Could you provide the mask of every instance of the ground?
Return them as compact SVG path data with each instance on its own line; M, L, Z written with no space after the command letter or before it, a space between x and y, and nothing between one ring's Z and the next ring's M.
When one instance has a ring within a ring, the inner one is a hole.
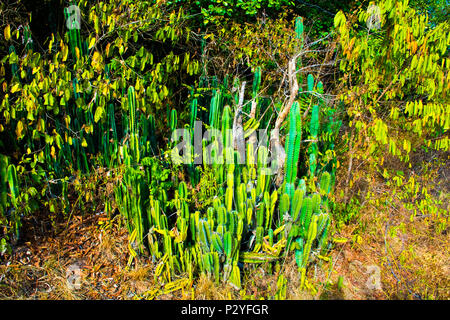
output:
M128 232L119 214L110 220L104 213L74 215L68 220L62 218L52 223L47 217L37 217L25 219L23 225L24 239L13 247L12 255L0 257L0 299L261 299L272 299L276 296L278 275L281 271L287 280L286 299L378 299L450 299L449 241L448 226L439 230L431 217L412 217L404 201L396 201L387 207L372 205L370 201L361 207L354 219L333 228L329 249L324 258L318 259L308 270L306 287L300 290L300 277L292 255L284 261L281 268L270 273L261 267L254 267L243 275L243 289L237 290L225 284L217 284L203 276L196 280L191 280L181 275L169 284L162 284L152 275L156 266L145 256L135 258L129 266ZM444 182L444 193L436 194L442 206L448 206L448 172L436 172L441 175L428 182L437 185L439 181ZM381 179L372 181L370 187L388 194L393 193ZM448 209L445 217L439 217L440 221L448 222Z

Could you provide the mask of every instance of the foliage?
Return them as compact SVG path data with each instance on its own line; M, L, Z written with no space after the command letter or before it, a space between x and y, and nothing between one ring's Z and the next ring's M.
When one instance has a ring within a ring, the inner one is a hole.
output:
M267 76L280 66L287 64L288 57L294 53L299 40L295 38L295 32L292 28L293 21L287 19L286 15L280 15L279 19L269 20L258 19L256 23L250 24L231 23L228 27L219 30L218 35L223 42L221 46L233 53L231 64L232 68L239 64L247 65L253 69L259 66L266 71ZM278 80L279 75L275 76Z
M9 162L16 166L21 195L17 197L14 215L30 214L42 204L51 212L62 211L66 213L70 212L67 201L68 187L79 173L90 173L94 164L113 169L118 163L117 153L120 144L127 140L131 130L139 125L145 137L138 142L146 146L148 154L156 152L156 128L164 125L163 121L155 121L152 114L164 109L174 96L173 89L181 74L187 77L197 73L199 64L186 53L174 53L177 45L189 43L189 29L182 25L185 18L182 10L175 11L163 6L140 3L117 1L90 3L82 0L79 4L82 13L88 24L88 30L70 29L63 36L52 34L44 51L34 49L29 26L13 29L8 24L3 32L10 49L8 54L1 59L0 80L4 94L0 107L0 119L1 153L12 154ZM133 124L129 127L127 111L129 98L125 91L131 83L136 88L135 115L139 117L139 124ZM169 52L160 52L156 43L168 43ZM162 21L160 17L167 14L169 19Z
M435 25L444 22L448 19L450 4L448 0L436 0L432 1L416 0L410 0L409 4L413 8L420 13L427 13L429 17L429 21L432 27L437 26Z
M366 224L360 218L367 206L378 208L402 203L413 221L421 219L440 236L449 229L445 190L430 187L426 180L438 179L424 161L419 168L415 162L419 153L430 156L448 153L450 114L448 91L450 25L443 17L442 1L434 1L426 16L422 2L382 0L363 9L359 0L325 5L325 1L251 0L223 0L135 2L130 0L91 1L77 0L83 24L57 25L37 31L35 25L5 4L0 4L5 13L0 44L0 82L2 94L0 106L0 256L11 253L18 240L23 240L22 220L39 212L70 220L75 210L87 214L103 211L110 217L119 212L128 230L129 266L138 255L148 255L155 264L154 280L166 283L163 290L184 287L199 275L241 289L244 272L262 267L276 278L270 298L285 299L289 280L284 268L289 254L295 261L300 287L315 291L306 278L309 265L318 258L331 262L323 253L332 246L327 242L332 230L342 231L350 223ZM59 1L45 1L46 6L56 5L53 12L72 23L72 13ZM338 154L344 154L339 160L348 161L347 180L339 169ZM334 186L344 187L340 196L346 201L335 203ZM382 180L386 189L374 189L376 178ZM368 186L358 191L358 181ZM352 14L349 8L361 6ZM23 0L24 8L33 5ZM394 234L401 226L389 230ZM327 32L332 23L335 31Z
M434 230L435 234L439 234L447 232L449 218L448 203L446 204L445 200L448 196L446 189L441 186L436 170L432 167L444 166L444 163L439 163L438 159L428 163L421 163L421 174L419 175L412 173L407 176L404 171L384 168L380 174L387 180L386 185L394 191L388 195L384 195L387 206L398 201L402 203L409 213L409 221L423 219L425 224ZM368 196L369 200L372 196L369 192ZM368 203L374 203L370 199ZM430 181L435 181L431 185Z
M383 163L382 147L387 146L390 153L408 162L410 151L425 147L447 151L449 147L448 131L450 123L449 97L447 93L450 86L447 75L449 68L448 49L450 42L450 24L446 22L440 23L432 30L428 30L428 15L417 15L415 10L410 8L407 1L382 1L377 4L380 9L380 29L360 30L354 28L357 18L360 23L365 23L371 13L363 10L359 11L357 17L352 16L347 19L341 11L335 18L335 24L342 49L342 60L339 67L343 73L343 85L341 97L347 106L347 112L351 119L349 124L353 128L355 140L351 142L360 149L366 151L356 156L374 160L373 164Z
M195 1L175 0L173 3L184 5L188 5L192 14L201 13L202 17L202 24L207 25L211 22L216 23L218 18L226 17L235 19L236 20L245 20L250 19L257 15L259 12L267 10L269 12L280 12L283 8L294 6L294 2L290 0L199 0Z

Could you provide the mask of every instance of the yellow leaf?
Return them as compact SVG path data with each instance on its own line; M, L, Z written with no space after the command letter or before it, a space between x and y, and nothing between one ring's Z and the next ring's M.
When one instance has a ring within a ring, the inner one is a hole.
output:
M16 130L16 134L19 139L22 138L23 134L23 129L24 127L22 121L19 121L17 124Z
M15 92L19 91L19 87L20 85L21 84L17 83L16 84L12 86L11 91L11 93L15 93Z
M106 54L109 58L109 53L111 44L109 42L106 47Z
M109 92L109 90L108 85L105 85L102 90L102 94L105 96L107 96Z
M103 112L104 111L102 107L100 106L98 106L95 112L94 119L94 120L96 123L102 118Z
M94 53L92 59L91 66L96 69L100 67L99 62L100 64L101 57L100 53L97 51L95 52Z
M63 62L67 60L69 48L67 47L69 46L63 45L62 51L63 55L63 59L62 60Z
M334 237L333 242L338 243L344 243L348 241L348 239L344 238L335 238Z
M11 38L10 25L7 25L4 30L4 34L5 38L7 41Z
M53 46L54 40L54 36L52 33L52 38L49 42L49 53L51 53Z
M99 60L100 56L100 54L97 50L93 55L93 56L92 60L95 61Z
M82 145L83 147L87 147L87 143L85 139L86 138L83 138Z

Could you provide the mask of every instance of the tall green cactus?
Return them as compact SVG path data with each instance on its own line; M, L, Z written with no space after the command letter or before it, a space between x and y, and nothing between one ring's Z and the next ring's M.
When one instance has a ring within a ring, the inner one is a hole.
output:
M286 183L285 192L289 194L292 198L294 192L295 184L295 180L297 176L297 169L299 156L300 152L301 142L301 118L300 113L299 106L298 102L294 102L291 108L289 115L289 133L287 139L287 157L286 174L285 179Z
M198 102L196 98L193 98L190 104L190 127L193 128L194 128L194 122L196 121L197 117L198 106Z
M257 98L256 97L258 93L261 82L261 67L257 67L255 72L254 74L254 78L252 90L253 98Z
M219 129L219 125L220 107L221 95L220 90L214 90L214 92L211 100L210 109L209 124L211 128L214 128Z
M223 145L224 149L227 150L232 147L232 134L231 130L232 122L231 108L229 106L225 106L222 117L222 125Z
M8 164L8 160L7 156L0 154L0 217L4 217L5 216L8 204L7 200L8 198L8 188L7 184L8 184L7 172Z
M138 163L140 159L139 144L139 132L138 127L136 122L137 120L137 114L136 116L137 111L135 91L134 87L130 86L128 90L128 101L130 128L130 150L134 163Z
M297 41L297 51L301 51L303 49L304 41L304 33L303 35L304 29L303 18L301 17L297 17L295 21L295 37ZM301 56L297 59L296 64L296 66L297 70L301 68L302 63ZM298 72L300 73L297 73L297 79L298 83L302 83L302 73Z
M170 113L170 118L169 123L170 129L172 132L177 129L177 111L174 109L172 109Z
M315 174L317 166L318 152L318 143L317 143L319 128L319 107L318 105L314 105L312 111L311 119L310 124L310 128L311 140L312 140L309 151L310 176L313 177Z
M79 54L79 55L83 55L85 50L84 46L82 44L82 40L81 36L80 29L81 26L77 25L77 21L76 19L72 19L72 25L70 29L68 30L69 42L72 56L75 61L78 59L77 54L77 50ZM64 8L64 15L66 20L69 20L70 15L69 14L68 8Z
M20 217L18 213L18 209L19 187L17 177L17 173L16 168L14 164L9 164L7 170L7 179L10 191L11 199L11 205L14 207L12 217L13 230L17 238L19 238L19 229L21 224Z
M295 21L295 27L296 39L299 40L303 40L303 18L301 17L297 17Z

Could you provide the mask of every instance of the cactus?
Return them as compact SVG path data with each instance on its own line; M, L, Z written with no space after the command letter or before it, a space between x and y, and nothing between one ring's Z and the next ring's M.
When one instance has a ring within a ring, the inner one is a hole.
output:
M313 218L311 222L308 227L308 230L306 240L305 248L303 254L303 260L302 260L305 267L308 260L311 249L313 241L316 239L317 233L317 220L318 220L317 216L313 216Z
M319 127L319 109L318 105L314 105L312 110L312 114L310 124L310 130L311 138L313 141L310 146L309 153L310 175L311 177L315 175L315 173L317 165L318 153L318 146L317 142Z
M128 90L128 106L129 110L130 130L130 149L131 155L133 159L133 162L138 163L140 158L139 145L139 141L138 128L136 122L136 114L137 110L136 103L136 99L134 87L130 86Z
M301 51L303 49L304 37L304 33L303 35L304 30L303 19L302 17L297 17L295 21L295 37L297 40L297 51ZM301 67L302 64L301 57L299 57L296 62L296 66L297 70ZM301 73L298 73L297 76L298 83L302 83L302 78Z
M253 99L255 99L258 93L261 81L261 67L257 67L255 72L254 75L253 87L252 88Z
M278 277L277 284L277 291L275 295L275 300L285 300L286 298L287 283L287 279L284 278L283 274L282 274Z
M321 176L320 181L320 190L322 195L328 195L328 194L331 190L331 176L328 172L324 172Z
M309 197L308 197L303 200L303 203L301 211L301 225L305 231L308 230L311 218L313 211L313 203L311 198Z
M315 193L312 197L312 212L315 213L319 213L320 210L321 198L319 194Z
M218 129L219 127L219 115L220 111L219 102L221 97L220 92L221 91L215 90L211 100L210 109L209 123L211 128L215 128Z
M169 126L170 124L170 130L173 131L177 129L177 113L175 109L172 109L170 113L170 121Z
M193 128L194 128L194 124L197 118L197 106L198 102L196 98L195 98L191 101L190 108L190 127Z
M225 106L222 117L222 128L223 142L223 146L225 150L232 147L232 138L231 129L232 123L231 114L231 110L229 106Z
M287 164L285 180L286 182L285 192L289 194L292 198L294 191L295 180L297 176L297 166L299 157L301 141L301 119L298 102L294 102L289 114L289 134L287 138Z
M299 217L300 212L302 208L304 192L303 190L299 188L295 191L294 196L292 201L291 212L291 216L294 222L297 222Z
M8 198L8 185L7 187L8 181L7 174L8 162L8 158L4 155L0 154L0 217L1 217L5 216L8 204L7 200Z
M289 195L285 193L285 194L282 195L280 205L280 214L283 215L284 215L289 212Z
M270 204L267 209L268 211L266 222L266 226L265 227L266 229L270 229L272 227L273 221L273 215L278 197L278 192L275 190L274 190L270 198Z
M13 215L13 221L14 231L17 238L19 238L19 229L21 224L20 219L20 217L17 212L18 210L18 205L19 189L17 177L17 173L15 165L11 164L8 166L7 173L7 179L9 186L11 197L11 203L13 207L15 207Z
M83 55L84 48L82 45L82 41L80 31L80 26L77 25L77 21L76 19L72 19L72 28L68 30L70 48L73 59L76 60L78 59L77 52L78 50L78 55ZM68 8L64 8L64 15L66 20L68 20L70 16L68 10Z
M303 18L301 17L297 17L295 21L295 25L296 39L301 40L303 39Z
M11 211L11 218L9 219L9 223L11 223L13 228L13 232L17 239L18 239L20 235L19 233L21 224L19 212L19 205L18 201L19 195L19 186L17 176L17 172L16 168L14 164L9 164L8 158L4 155L0 155L0 219L6 218L8 222L8 217L6 214L9 206L12 206Z

